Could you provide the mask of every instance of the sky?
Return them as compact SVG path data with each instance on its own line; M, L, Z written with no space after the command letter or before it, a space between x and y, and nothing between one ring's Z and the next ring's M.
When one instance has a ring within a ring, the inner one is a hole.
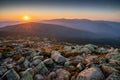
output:
M118 21L120 21L120 0L0 0L0 20L22 20L23 15L24 16L28 16L31 17L31 20L35 20L52 19L60 18L75 19L73 18L82 19L101 20Z

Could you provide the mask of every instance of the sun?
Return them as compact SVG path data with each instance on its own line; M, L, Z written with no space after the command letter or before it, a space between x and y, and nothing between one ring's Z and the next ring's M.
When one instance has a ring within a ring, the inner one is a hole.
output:
M32 20L31 19L30 16L23 16L23 20L28 21Z

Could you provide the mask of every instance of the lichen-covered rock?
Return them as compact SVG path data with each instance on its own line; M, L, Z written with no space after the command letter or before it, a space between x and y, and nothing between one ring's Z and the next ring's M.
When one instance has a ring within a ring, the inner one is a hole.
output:
M37 65L41 62L43 62L39 59L36 59L32 61L31 64L32 65L36 66Z
M43 62L39 63L34 69L35 73L45 74L48 73L48 69L47 68L44 64Z
M44 62L43 60L44 64L49 65L53 65L54 63L52 59L51 58L47 58L49 59L45 59Z
M86 54L91 53L92 53L91 50L87 49L89 48L83 47L80 51L83 53L88 53Z
M58 69L56 72L57 75L56 80L69 80L71 75L69 72L63 69Z
M44 77L40 74L36 74L34 78L34 80L44 80Z
M32 58L36 56L39 56L40 52L36 52L34 51L30 54L30 58L31 56Z
M19 80L20 78L20 77L14 69L12 69L8 71L3 75L2 79L5 80L3 79L10 80Z
M64 46L64 51L71 51L72 49L72 47L70 46Z
M33 73L32 68L28 68L28 69L22 72L21 73L21 80L33 80L34 71Z
M120 80L120 74L116 73L114 73L110 75L106 80Z
M106 49L102 47L100 48L99 48L95 51L99 54L103 54L107 53L107 49Z
M118 52L113 52L108 54L107 53L106 58L114 60L120 61L120 53Z
M73 47L76 49L74 50L80 51L83 46L77 45Z
M95 52L97 47L98 46L96 46L92 44L88 44L84 46L84 47L88 48L91 52Z
M55 62L60 63L64 63L66 60L66 58L61 55L58 51L52 51L51 53L51 57Z
M102 72L99 68L93 67L86 69L79 73L76 80L104 80L105 78Z

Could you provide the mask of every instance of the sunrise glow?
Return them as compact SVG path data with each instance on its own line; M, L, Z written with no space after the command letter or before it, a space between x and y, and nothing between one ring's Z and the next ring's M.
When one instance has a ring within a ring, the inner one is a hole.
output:
M28 21L32 19L28 16L23 16L23 20Z

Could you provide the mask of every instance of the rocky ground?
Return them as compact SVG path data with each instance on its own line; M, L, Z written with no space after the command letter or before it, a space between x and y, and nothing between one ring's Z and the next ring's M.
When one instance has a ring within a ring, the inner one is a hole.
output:
M120 80L120 52L119 48L99 46L94 45L90 44L82 45L70 45L64 44L60 45L46 44L46 46L38 48L33 48L29 46L27 46L23 44L19 44L19 45L13 47L9 46L2 46L0 50L0 80Z

